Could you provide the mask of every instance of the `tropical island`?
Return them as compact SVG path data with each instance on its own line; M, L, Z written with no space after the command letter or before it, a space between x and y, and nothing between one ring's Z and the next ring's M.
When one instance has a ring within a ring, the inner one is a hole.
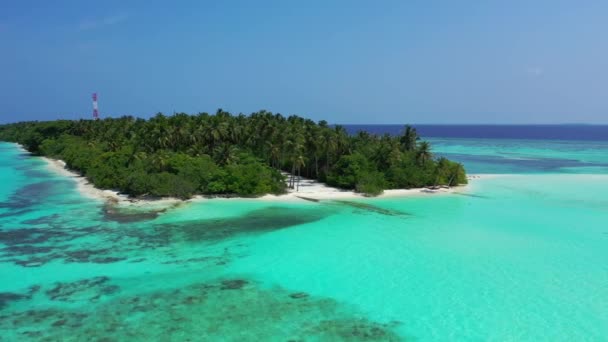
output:
M285 193L288 188L297 188L300 177L317 180L338 188L353 190L367 196L380 195L385 189L405 189L444 185L453 186L468 183L463 165L442 157L434 159L429 142L420 140L415 128L407 125L399 136L369 134L363 131L351 136L341 125L332 126L325 121L316 122L297 116L286 117L266 111L255 112L248 116L242 114L234 115L220 109L215 114L201 113L194 115L178 113L168 117L160 113L147 120L130 116L97 120L62 120L42 122L20 122L0 126L0 140L18 143L35 155L64 160L67 168L85 177L97 188L115 190L132 197L143 196L189 198L195 195L229 195L247 197Z

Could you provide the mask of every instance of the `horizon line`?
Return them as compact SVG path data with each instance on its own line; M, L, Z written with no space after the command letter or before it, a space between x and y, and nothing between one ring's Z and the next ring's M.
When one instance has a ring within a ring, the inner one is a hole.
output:
M354 125L381 126L411 125L412 126L416 125L435 126L608 126L608 123L372 123L368 124L364 123L336 123L335 125L340 125L344 126L347 125L354 126Z

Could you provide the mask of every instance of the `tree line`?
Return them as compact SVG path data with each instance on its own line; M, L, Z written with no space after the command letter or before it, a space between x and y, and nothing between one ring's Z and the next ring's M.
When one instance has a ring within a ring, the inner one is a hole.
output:
M294 115L288 117L266 111L255 112L250 115L233 115L220 109L215 114L201 113L194 115L179 113L169 116L159 113L147 120L130 116L97 120L62 120L43 122L22 122L0 126L0 140L19 143L32 153L64 160L69 168L85 176L98 188L113 189L132 196L152 195L188 198L196 194L254 196L285 193L287 187L296 187L299 176L315 179L340 188L351 189L369 195L377 195L388 189L445 185L452 186L466 183L466 175L462 165L443 158L434 158L429 142L420 140L415 128L405 125L403 133L397 136L369 134L363 131L351 136L339 125L331 126L324 120L317 122ZM290 174L286 179L280 171Z

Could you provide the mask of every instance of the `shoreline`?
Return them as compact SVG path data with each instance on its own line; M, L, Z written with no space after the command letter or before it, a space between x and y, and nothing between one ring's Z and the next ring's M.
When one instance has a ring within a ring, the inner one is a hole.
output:
M141 199L128 197L114 190L104 190L96 188L86 177L82 176L77 173L67 169L66 164L63 160L59 160L46 157L40 156L41 160L45 161L47 165L47 170L62 176L70 178L75 181L77 191L84 197L120 206L154 206L167 207L188 201L175 198Z
M163 198L132 198L113 190L106 190L98 189L83 176L66 168L65 162L61 160L40 156L41 160L45 161L48 170L56 174L73 179L76 184L76 189L82 196L118 206L131 207L159 207L164 208L183 203L210 200L251 200L274 201L305 201L316 202L326 200L341 200L406 197L452 194L468 187L464 185L455 187L432 190L425 188L399 189L386 189L383 194L373 197L368 197L353 191L334 188L315 180L301 178L299 190L289 189L287 193L279 195L268 194L258 197L249 198L243 197L230 197L197 195L187 200L169 197ZM485 177L485 175L470 175L469 180ZM20 146L23 151L28 152Z

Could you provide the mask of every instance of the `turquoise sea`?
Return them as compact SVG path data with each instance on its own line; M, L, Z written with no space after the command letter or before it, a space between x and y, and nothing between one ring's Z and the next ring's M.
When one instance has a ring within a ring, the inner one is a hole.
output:
M118 209L78 194L74 180L49 172L44 161L20 151L15 144L0 143L0 341L459 341L608 341L608 141L548 141L542 140L432 138L435 152L463 162L470 174L484 174L456 193L320 203L222 199L188 202L161 212Z

